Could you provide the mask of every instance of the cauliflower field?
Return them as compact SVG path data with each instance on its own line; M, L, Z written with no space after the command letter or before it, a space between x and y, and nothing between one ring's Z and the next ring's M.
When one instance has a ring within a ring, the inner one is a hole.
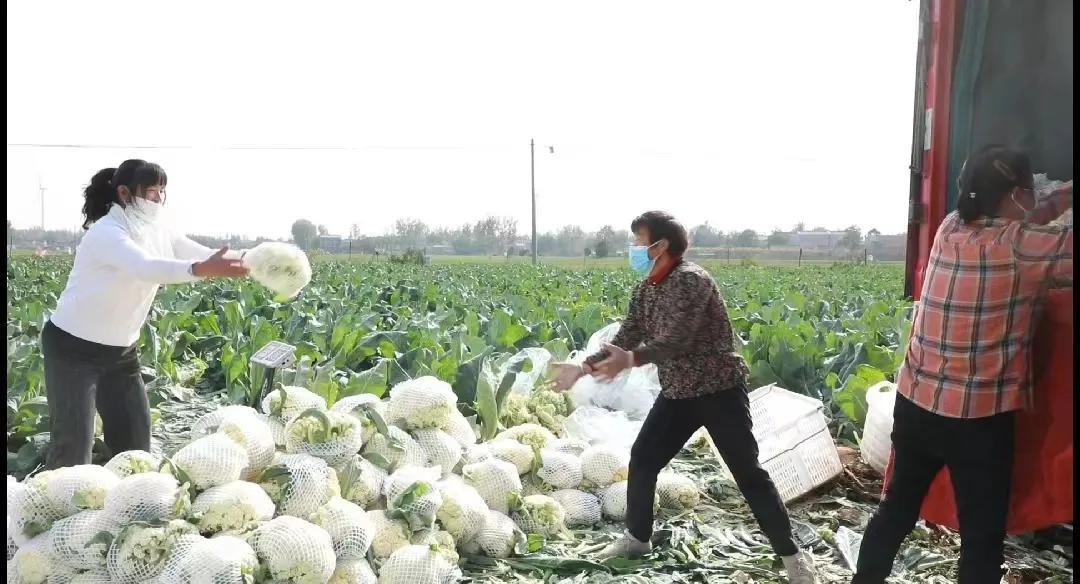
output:
M594 562L591 555L617 536L625 509L626 445L584 443L569 436L565 424L576 404L542 388L544 362L567 357L624 310L635 277L627 271L583 271L518 265L432 266L315 262L312 283L293 300L281 303L254 282L208 282L162 289L140 340L141 359L157 417L153 452L125 452L101 466L39 471L49 434L37 338L71 265L63 258L19 258L8 262L8 582L303 583L584 582L781 582L779 567L731 479L702 440L688 445L658 482L657 551L646 560ZM833 415L833 430L842 441L855 437L862 423L858 373L893 371L911 304L899 300L902 270L889 267L715 268L756 385L773 382L824 400ZM849 580L836 535L844 526L860 533L873 507L872 490L844 479L790 505L798 537L816 555L824 582ZM904 582L953 581L957 537L919 527L898 562ZM1033 542L1010 538L1010 569L1024 578L1071 575L1071 556L1035 550ZM274 392L261 397L262 371L247 364L252 353L271 339L298 346L296 366L279 374ZM94 453L107 460L100 439Z

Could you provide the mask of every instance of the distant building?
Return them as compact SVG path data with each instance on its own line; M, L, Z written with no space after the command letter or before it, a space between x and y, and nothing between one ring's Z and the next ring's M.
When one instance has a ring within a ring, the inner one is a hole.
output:
M837 247L843 239L845 232L841 231L829 231L823 232L801 231L790 234L789 238L792 245L807 250L831 250Z
M342 243L343 239L341 236L329 235L319 235L317 242L318 249L331 253L338 253L342 251Z

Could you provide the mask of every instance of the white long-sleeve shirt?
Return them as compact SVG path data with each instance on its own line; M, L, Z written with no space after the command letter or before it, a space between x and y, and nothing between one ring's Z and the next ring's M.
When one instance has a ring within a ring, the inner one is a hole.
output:
M50 321L60 329L79 338L104 345L124 347L133 345L138 339L160 285L189 282L197 280L190 272L192 263L209 258L215 251L171 230L163 228L153 230L136 241L123 208L115 204L106 215L90 226L76 250L74 264Z

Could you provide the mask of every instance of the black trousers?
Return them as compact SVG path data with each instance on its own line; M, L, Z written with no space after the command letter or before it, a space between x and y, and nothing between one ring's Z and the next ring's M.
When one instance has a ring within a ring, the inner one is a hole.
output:
M791 524L785 507L770 476L759 464L759 448L753 435L747 388L743 387L696 398L682 399L668 399L661 395L656 401L646 418L631 451L627 498L627 529L639 541L649 541L653 528L653 504L658 474L673 458L699 428L705 427L744 496L759 525L776 553L782 556L793 556L799 551L793 539Z
M61 330L50 322L44 326L41 338L50 421L50 442L46 463L48 469L65 466L91 463L95 409L101 418L106 446L113 454L129 450L149 450L151 426L149 404L135 347L114 347L86 341Z
M997 584L1001 578L1014 449L1015 415L1011 412L978 419L954 419L935 414L898 395L896 399L892 437L894 452L892 475L879 508L869 523L862 541L854 583L883 583L890 572L896 555L903 541L917 522L921 506L932 482L943 466L948 466L956 500L961 541L958 583L963 584Z

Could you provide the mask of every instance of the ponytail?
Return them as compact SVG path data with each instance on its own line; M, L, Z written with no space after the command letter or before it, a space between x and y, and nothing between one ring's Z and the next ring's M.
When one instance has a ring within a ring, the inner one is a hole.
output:
M125 160L118 168L105 168L96 173L84 191L84 203L82 212L84 216L83 229L88 229L90 225L107 214L113 205L125 206L119 197L119 187L124 186L132 196L137 196L141 189L156 186L164 187L167 183L167 175L159 165L138 159Z
M85 231L91 224L107 214L111 206L119 202L116 186L112 182L116 172L117 168L106 168L97 172L92 178L89 184L84 191L84 203L82 213L85 219L82 226Z
M996 217L1003 198L1018 187L1032 187L1032 175L1030 159L1025 153L1000 145L992 144L982 148L974 154L965 162L958 180L959 191L957 202L957 211L963 221L970 222L982 216Z

